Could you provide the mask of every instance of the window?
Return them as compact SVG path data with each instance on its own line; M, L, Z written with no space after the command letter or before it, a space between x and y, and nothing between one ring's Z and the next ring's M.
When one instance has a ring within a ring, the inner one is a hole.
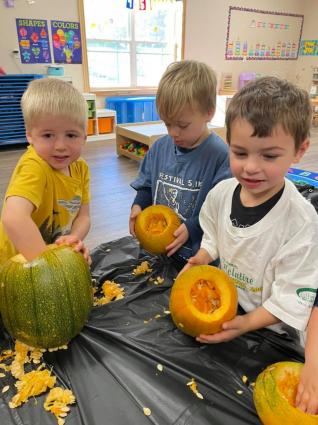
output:
M85 24L89 86L92 90L136 89L157 86L161 76L169 63L181 59L183 1L171 0L147 0L147 10L139 10L139 1L135 0L134 9L127 9L125 0L83 0Z

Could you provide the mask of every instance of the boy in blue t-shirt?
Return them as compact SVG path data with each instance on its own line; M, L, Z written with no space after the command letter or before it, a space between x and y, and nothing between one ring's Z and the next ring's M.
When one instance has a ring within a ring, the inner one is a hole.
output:
M171 207L180 217L182 223L175 233L175 241L166 247L168 256L172 256L182 264L198 250L201 241L202 231L199 222L199 212L207 194L218 182L231 176L228 159L228 148L221 138L209 130L208 124L214 116L216 105L216 77L214 71L206 64L192 60L184 60L170 65L162 76L157 93L157 109L160 117L164 122L168 131L168 135L162 137L153 144L142 162L138 177L131 185L137 192L131 211L129 225L131 234L135 236L134 226L137 215L145 208L153 204L162 204Z

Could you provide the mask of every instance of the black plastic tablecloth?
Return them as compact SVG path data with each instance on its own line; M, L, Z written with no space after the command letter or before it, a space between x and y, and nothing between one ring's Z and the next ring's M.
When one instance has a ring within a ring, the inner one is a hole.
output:
M170 288L177 272L172 261L164 257L152 257L140 250L136 241L129 236L121 239L100 245L92 253L93 262L92 269L93 276L101 283L105 280L113 280L125 288L125 298L106 305L93 308L87 324L79 335L69 343L69 349L45 354L45 360L58 378L58 384L71 389L77 400L66 419L66 425L142 425L146 424L167 425L238 425L260 424L253 403L253 387L249 385L266 366L277 361L290 360L303 361L303 351L291 338L279 335L265 329L247 334L227 343L208 345L198 343L175 327L168 312ZM10 385L10 391L0 395L0 425L56 425L55 417L43 409L44 395L31 399L19 408L10 409L7 404L14 394L14 378L9 375L1 380L2 385ZM156 285L148 280L150 275L133 276L132 270L146 258L153 268L152 277L164 277L164 285ZM203 399L199 399L187 385L191 378L195 379ZM0 340L0 348L12 346L10 338L4 333ZM151 409L151 416L144 416L143 407ZM241 378L245 375L249 381L244 384ZM158 363L164 367L161 372L157 367Z

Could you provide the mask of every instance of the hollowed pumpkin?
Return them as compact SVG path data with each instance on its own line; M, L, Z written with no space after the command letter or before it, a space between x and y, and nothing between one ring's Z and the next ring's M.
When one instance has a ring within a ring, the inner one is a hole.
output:
M200 334L213 334L222 330L222 324L226 321L233 319L236 314L237 308L237 291L233 281L225 272L215 267L207 265L195 266L182 273L175 281L172 288L170 298L170 308L171 316L176 326L185 333L194 337Z
M295 400L301 372L303 364L289 361L276 363L267 367L257 378L254 389L254 403L258 414L261 420L264 425L280 425L284 424L293 425L318 425L318 415L311 415L304 412L295 407Z
M172 209L164 205L153 205L146 208L138 214L135 225L135 234L141 245L145 250L155 255L166 253L166 247L176 239L173 235L175 231L181 224L179 217Z
M52 245L41 255L29 263L21 254L13 257L6 262L0 270L0 310L4 325L11 336L28 345L34 347L49 348L58 347L66 344L79 333L87 319L93 302L91 279L89 268L82 255L73 251L72 247Z

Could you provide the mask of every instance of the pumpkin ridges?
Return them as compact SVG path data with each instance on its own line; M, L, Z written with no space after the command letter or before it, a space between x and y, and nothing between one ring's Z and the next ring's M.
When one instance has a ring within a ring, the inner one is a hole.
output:
M80 331L87 317L92 306L93 297L91 289L91 280L88 266L80 253L75 253L69 246L53 247L31 262L25 262L25 266L10 260L4 270L0 275L0 281L2 282L0 303L4 324L11 335L31 346L46 348L51 348L64 345Z

